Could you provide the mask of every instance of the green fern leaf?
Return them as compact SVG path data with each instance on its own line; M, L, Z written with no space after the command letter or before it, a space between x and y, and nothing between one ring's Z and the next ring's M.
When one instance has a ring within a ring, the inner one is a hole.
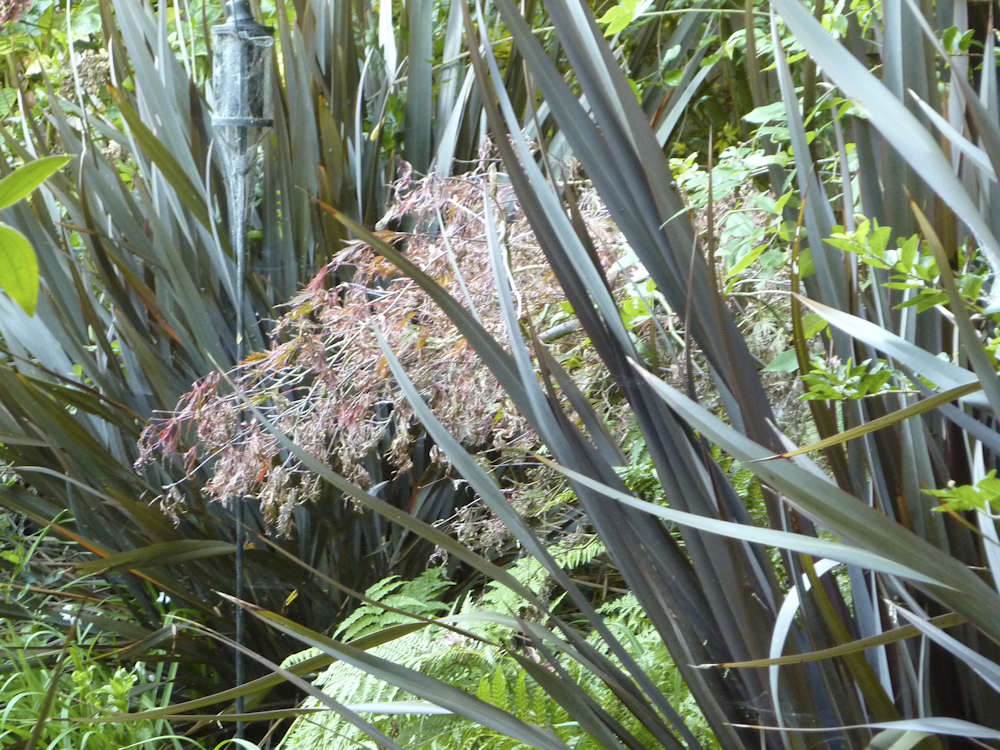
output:
M489 676L483 676L480 681L476 696L481 700L488 703L492 703L492 688Z

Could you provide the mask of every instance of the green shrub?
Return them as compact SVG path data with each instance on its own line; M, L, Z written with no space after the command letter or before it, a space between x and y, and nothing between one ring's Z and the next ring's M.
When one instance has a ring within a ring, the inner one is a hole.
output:
M190 747L192 743L177 734L166 720L111 723L87 723L87 719L109 714L152 709L169 704L176 668L162 664L149 668L143 663L117 667L108 657L114 644L93 626L73 625L64 632L34 620L17 622L6 620L0 626L0 707L0 747L26 746L38 723L42 722L41 733L33 738L34 747L52 750L120 750L127 747L155 750ZM74 605L64 608L65 620L74 620L78 611Z

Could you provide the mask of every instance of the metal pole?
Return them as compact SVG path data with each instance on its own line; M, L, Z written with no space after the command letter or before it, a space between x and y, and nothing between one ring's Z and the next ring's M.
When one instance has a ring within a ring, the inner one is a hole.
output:
M246 187L247 175L244 155L238 155L235 159L233 180L230 189L230 210L237 213L230 216L231 226L236 228L233 234L233 249L237 259L236 312L237 364L242 361L246 344L244 333L246 222L248 210L248 197ZM245 517L244 499L240 497L235 500L236 545L235 566L236 577L235 597L243 602L245 585L244 575ZM242 606L237 606L235 614L235 637L237 645L242 647L245 639L245 613ZM245 682L245 663L243 651L238 648L235 655L235 687L241 687ZM240 695L236 697L235 708L237 715L244 712L244 697ZM236 739L244 739L244 721L236 722Z
M236 535L236 580L235 597L240 600L244 600L244 553L245 539L244 516L244 504L242 498L236 500L235 507ZM242 646L244 642L245 613L242 607L237 606L235 616L235 638L238 646ZM235 682L237 688L245 684L245 668L243 651L237 649L235 657ZM244 710L244 696L240 695L236 697L235 710L237 714L242 714ZM244 722L239 719L236 723L236 739L244 739Z
M214 35L213 88L215 96L214 127L219 135L224 164L229 207L230 235L237 268L234 289L236 308L236 363L244 359L246 346L244 331L247 222L249 217L250 197L249 183L258 147L266 131L273 123L269 92L270 80L267 68L273 44L273 29L259 24L254 20L248 0L229 0L226 5L226 22L211 29ZM246 520L245 501L243 497L236 499L233 510L236 525L235 594L238 601L245 599L245 568ZM245 639L245 612L238 605L235 612L235 639L238 647L242 647ZM241 648L237 648L235 656L235 680L237 688L245 684L245 659ZM243 714L245 704L241 695L235 701L236 714ZM236 739L244 738L244 722L236 721Z

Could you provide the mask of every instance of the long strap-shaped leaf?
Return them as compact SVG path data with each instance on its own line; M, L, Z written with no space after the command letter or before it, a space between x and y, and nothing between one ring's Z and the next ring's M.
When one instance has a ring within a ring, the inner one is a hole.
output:
M741 376L754 365L729 316L715 301L706 262L701 256L691 259L697 248L691 223L658 142L599 31L582 5L574 0L552 0L546 5L597 122L584 110L534 36L511 0L497 0L497 5L571 147L604 200L613 218L674 310L686 310L688 295L693 299L689 324L694 337L734 393L738 394L751 429L758 430L770 413L758 380ZM759 430L758 439L765 440L765 430Z
M878 635L862 639L843 645L803 654L798 654L738 663L711 665L700 665L704 667L749 668L760 668L794 664L833 658L875 648L919 636L921 632L914 626L907 625L891 629ZM948 614L936 617L928 622L936 627L943 628L964 624L967 620L960 615Z
M888 574L937 585L942 585L937 579L897 563L877 553L864 549L800 534L715 519L675 510L644 501L595 481L581 474L540 457L545 464L575 481L585 485L608 497L648 514L685 526L689 526L715 534L743 540L753 543L782 548L818 557L824 557Z
M937 394L872 421L817 442L771 457L772 458L790 458L844 443L925 413L982 389L982 383L975 382Z
M642 678L643 672L613 634L590 603L502 494L495 483L466 451L457 440L446 431L420 396L380 332L376 332L383 352L398 383L420 419L434 439L481 498L517 538L528 554L540 561L549 574L567 591L605 642L632 672L634 676ZM686 742L694 748L700 745L675 711L667 717L683 735ZM661 736L669 746L677 746L675 738L668 734ZM649 681L643 680L648 688Z
M759 600L773 598L766 589L773 584L763 572L770 569L755 562L746 563L733 555L726 540L704 540L698 533L685 532L687 550L694 560L693 574L705 581L699 589L718 622L718 630L724 642L736 652L757 653L767 645L766 629L754 614ZM661 479L679 503L689 502L695 511L713 513L716 505L706 494L698 465L694 462L682 430L673 425L673 417L659 410L654 399L642 394L644 386L635 382L627 367L616 368L623 358L613 347L602 349L598 328L585 322L585 328L635 409ZM520 27L528 61L536 60L544 90L546 80L551 88L546 97L563 96L568 119L561 121L565 132L573 128L592 129L573 147L587 149L593 154L608 128L625 128L637 144L651 137L647 123L636 124L629 115L630 102L622 99L616 82L622 76L616 68L603 67L591 72L596 92L588 90L588 99L600 95L610 100L604 111L612 124L596 129L584 115L574 117L571 111L579 106L536 43L517 14L512 12L508 20L516 39ZM758 440L772 440L774 435L765 427L769 410L757 379L744 376L751 368L734 365L746 351L742 339L735 345L730 321L723 314L721 325L715 334L698 341L706 350L720 353L719 367L730 373L733 390L741 394L740 403L745 423ZM656 146L646 154L635 169L621 167L624 173L610 178L606 174L615 162L595 153L593 162L586 165L589 170L604 170L600 175L591 175L613 212L618 205L636 207L648 204L650 183L653 197L668 201L677 191L654 169L638 196L620 196L623 186L636 185L637 175L664 160ZM545 223L532 215L530 195L518 182L520 168L504 154L504 160L536 234L571 302L583 320L590 312L573 301L574 282L560 267L561 260L552 248L559 244L547 242ZM657 280L658 284L673 283L683 299L690 295L706 308L691 316L690 325L694 328L721 311L715 303L704 305L705 300L715 300L712 291L702 294L688 287L692 256L688 253L686 263L672 263L672 270L664 270L673 281ZM640 225L654 232L638 240L637 251L648 250L664 242L660 228L661 220ZM609 545L623 570L629 569L626 559L638 545L622 536L618 542ZM626 528L635 535L629 539L641 538L649 531L637 522L635 526L602 526L607 534L620 535ZM594 31L576 14L564 27L579 26L584 37ZM491 120L497 144L503 154L508 139ZM781 506L772 502L768 509L775 523L780 523ZM749 692L755 695L764 692L751 676ZM594 65L593 58L583 55L574 65ZM661 256L651 259L642 257L648 268L652 262L664 268ZM588 509L598 522L604 509L598 507ZM659 581L650 590L662 591L667 582ZM636 587L640 584L626 571L631 586ZM516 144L520 136L512 127L510 134ZM496 86L496 92L503 105L504 92ZM714 645L718 640L702 636L702 640ZM657 545L665 559L669 559L663 545ZM700 271L704 264L697 258L695 271ZM608 143L605 150L614 150L615 144ZM585 75L578 68L577 73L583 82ZM485 105L489 117L491 104L487 101ZM638 565L633 570L637 573L645 569ZM628 223L621 227L629 235ZM753 581L752 573L761 572ZM623 134L618 141L628 140ZM629 240L636 246L634 235ZM631 345L623 345L627 353Z
M759 600L772 598L767 591L756 592L742 581L767 567L732 557L731 542L693 532L685 533L687 550L697 564L691 567L672 553L670 538L626 508L616 512L596 498L588 487L577 485L575 489L616 562L675 654L683 672L693 655L685 654L686 649L731 647L731 653L760 653L767 647L767 628L759 617ZM521 137L517 130L507 131L490 98L484 97L484 106L508 172L544 251L601 357L625 391L638 416L660 476L672 497L710 515L717 505L706 494L706 484L683 431L650 394L642 392L647 387L630 372L625 359L631 352L631 343L619 346L589 302L589 286L573 273L573 264L563 257L560 239L552 237L551 227L539 209L534 188L522 173L522 164L510 150L510 139L519 144ZM540 434L562 461L594 471L607 483L621 483L601 455L576 454L575 437L548 423L548 430ZM696 672L684 675L704 706L732 704L715 704L717 688L708 689ZM469 50L481 87L489 86L475 48ZM724 731L725 719L706 710L717 732ZM751 676L746 694L760 695L764 688ZM508 334L514 342L521 338L517 325L508 321ZM699 585L682 584L682 575L704 579ZM676 603L663 607L664 592L669 592ZM525 389L537 388L533 373L525 383ZM502 107L506 96L499 86L494 88ZM670 613L684 611L688 616L676 621ZM496 76L488 47L483 53ZM644 561L651 558L659 562L653 569ZM683 633L684 641L678 640L678 630ZM507 293L501 292L501 306Z
M538 420L514 371L508 354L483 330L474 317L403 255L360 226L330 207L323 207L331 211L357 235L368 242L420 285L445 311L491 368L509 394L522 411L537 428ZM717 642L700 627L690 641L696 649L706 642ZM687 565L679 554L676 559L679 566L672 575L676 585L681 580L677 577ZM725 720L720 713L715 725L720 735L732 734L726 728ZM674 611L686 611L690 618L697 609L682 600ZM672 634L677 624L666 622L661 624L665 632L675 641L677 636ZM697 595L696 587L678 584L678 590ZM703 676L693 672L689 682L706 683ZM614 531L619 524L610 517L604 525ZM619 481L606 463L605 465L612 481ZM592 454L585 459L591 462L599 459L598 454ZM636 548L623 540L619 546L623 548ZM698 659L694 657L681 661L685 666ZM656 601L652 589L646 594L650 601ZM680 642L675 642L675 652L683 651ZM669 712L669 706L660 704L661 711ZM704 693L710 696L717 685ZM707 683L718 683L713 678Z
M1000 638L1000 601L995 592L961 562L847 493L785 459L763 462L758 460L766 457L762 447L744 437L710 413L647 372L640 371L662 398L696 429L743 463L764 482L783 493L790 503L831 531L865 549L874 551L941 584L916 584L929 594L962 615L993 638Z

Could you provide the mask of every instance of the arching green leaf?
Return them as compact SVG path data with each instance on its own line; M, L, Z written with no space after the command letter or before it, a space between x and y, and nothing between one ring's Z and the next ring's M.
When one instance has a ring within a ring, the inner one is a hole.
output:
M67 156L51 156L32 161L20 167L0 181L0 209L7 207L26 197L38 187L53 174L68 163L71 157Z
M6 225L0 224L0 287L30 316L34 315L40 284L37 258L31 245L25 236L18 231ZM0 188L4 187L0 182Z

